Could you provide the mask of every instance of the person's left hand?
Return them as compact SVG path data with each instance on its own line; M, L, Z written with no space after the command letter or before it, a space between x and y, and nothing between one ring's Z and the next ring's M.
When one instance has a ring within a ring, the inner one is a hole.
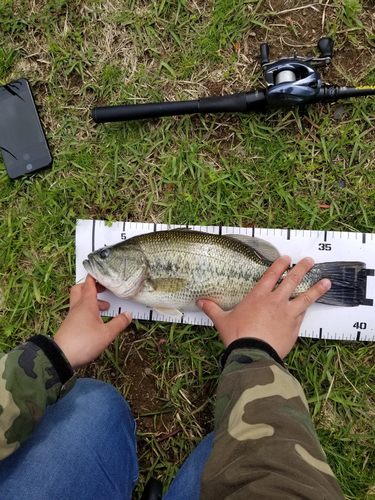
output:
M99 311L109 309L109 303L97 299L97 293L103 292L104 288L96 282L92 276L88 275L84 283L73 286L70 293L70 309L66 318L55 335L54 340L62 350L70 363L74 369L90 362L103 352L108 345L113 341L116 336L129 326L132 316L128 311L120 314L107 323L104 323L100 315Z

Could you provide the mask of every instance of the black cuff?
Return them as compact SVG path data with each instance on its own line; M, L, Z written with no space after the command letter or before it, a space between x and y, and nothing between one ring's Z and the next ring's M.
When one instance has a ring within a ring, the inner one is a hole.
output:
M226 349L222 357L221 362L222 369L224 369L227 360L232 351L238 349L257 349L265 351L268 354L278 363L284 368L284 363L275 350L267 343L259 339L255 338L241 338L232 342Z
M63 352L60 348L52 338L48 338L43 335L36 335L27 340L33 343L41 349L47 357L53 366L57 373L62 384L64 384L73 376L74 372L71 366L64 357Z

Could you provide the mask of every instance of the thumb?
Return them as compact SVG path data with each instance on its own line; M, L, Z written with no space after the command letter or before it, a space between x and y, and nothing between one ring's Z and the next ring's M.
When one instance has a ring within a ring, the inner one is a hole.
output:
M106 325L107 330L109 335L112 339L112 340L120 333L128 327L131 322L132 318L132 317L131 313L127 312L125 312L120 314L115 317L108 323Z
M213 322L215 324L217 323L220 317L224 312L217 304L210 300L205 299L201 299L197 301L197 304L203 311Z

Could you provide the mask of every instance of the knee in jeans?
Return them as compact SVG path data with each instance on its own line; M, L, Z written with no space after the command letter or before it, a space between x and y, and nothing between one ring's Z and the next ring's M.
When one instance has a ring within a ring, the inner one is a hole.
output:
M90 417L97 419L99 418L105 420L109 418L113 419L117 415L123 418L124 414L131 417L131 413L128 404L124 398L115 387L107 383L93 379L79 379L72 391L72 395L75 399L75 403L81 406Z

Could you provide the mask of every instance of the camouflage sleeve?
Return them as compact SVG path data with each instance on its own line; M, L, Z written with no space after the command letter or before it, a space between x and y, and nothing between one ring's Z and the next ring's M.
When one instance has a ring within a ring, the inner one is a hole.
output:
M61 397L62 389L73 378L73 370L60 349L54 341L45 335L36 335L24 344L5 354L0 354L0 461L14 452L28 437L32 432L42 416L47 405L53 404Z
M232 344L219 382L215 415L215 428L213 448L204 468L201 486L201 500L235 499L239 500L253 498L260 500L302 498L313 500L344 500L343 494L322 450L310 416L306 399L301 386L293 376L284 368L281 360L271 346L255 339L242 339Z

